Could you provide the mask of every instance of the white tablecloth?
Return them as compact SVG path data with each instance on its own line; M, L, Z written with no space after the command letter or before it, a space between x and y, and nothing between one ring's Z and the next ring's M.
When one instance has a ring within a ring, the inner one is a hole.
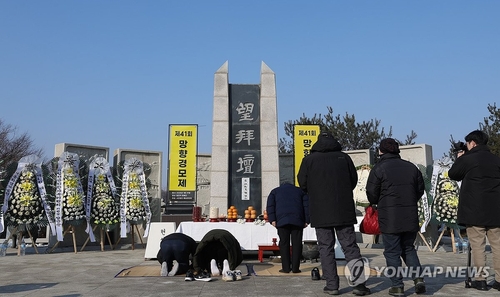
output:
M241 224L234 222L181 222L177 228L176 232L188 235L196 241L200 241L207 232L213 229L223 229L228 231L239 241L242 250L258 250L258 244L272 244L272 239L275 238L279 239L276 228L267 222L264 226L256 225L252 222L248 222ZM312 240L316 240L316 236L315 229L309 226L304 228L303 237L303 241ZM343 258L345 257L337 241L335 248L336 258Z

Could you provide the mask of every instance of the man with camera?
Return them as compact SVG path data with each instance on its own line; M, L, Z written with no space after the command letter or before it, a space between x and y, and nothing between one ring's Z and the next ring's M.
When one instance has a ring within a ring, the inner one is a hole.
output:
M457 159L448 172L449 178L461 182L457 220L459 225L466 226L466 230L472 251L472 256L474 267L478 271L486 266L486 255L485 251L486 239L489 241L493 255L493 263L495 274L495 281L491 287L500 291L500 166L500 157L491 153L487 145L488 141L488 135L482 131L476 130L471 132L465 137L466 149L458 147ZM473 286L478 290L488 290L485 272L476 274Z

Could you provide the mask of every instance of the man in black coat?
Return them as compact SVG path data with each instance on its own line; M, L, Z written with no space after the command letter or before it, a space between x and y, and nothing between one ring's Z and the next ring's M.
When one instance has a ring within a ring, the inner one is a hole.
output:
M160 249L158 252L157 257L158 262L162 265L161 270L161 276L173 276L177 274L183 274L187 272L191 266L190 263L190 256L194 255L197 247L196 241L187 235L180 233L173 233L166 236L161 240ZM177 263L173 264L174 259Z
M377 205L379 224L384 246L384 254L388 268L395 269L394 271L402 272L402 258L412 273L416 291L417 295L426 291L420 263L414 244L419 229L418 210L418 203L425 191L425 187L422 174L415 164L401 159L398 142L391 138L386 138L381 141L379 148L380 160L370 172L366 187L366 192L369 203ZM395 296L404 296L403 274L398 273L390 277L392 284L389 294Z
M467 152L459 152L457 159L448 172L450 180L461 181L457 220L459 225L465 226L472 252L472 257L475 268L479 270L486 266L486 257L485 250L486 238L489 241L493 255L493 262L495 274L495 281L491 287L500 291L500 158L491 153L487 145L489 136L480 130L474 130L465 137ZM484 273L478 273L475 278L474 287L479 290L488 290Z
M282 267L281 272L286 273L290 273L290 266L293 273L297 273L301 272L299 268L302 254L302 248L303 228L307 227L310 221L309 216L309 200L307 195L299 188L288 182L284 182L281 186L272 190L268 196L266 208L269 222L277 229L280 240L279 245ZM290 240L292 243L292 260L290 254Z
M310 153L303 159L297 176L300 188L308 194L311 226L315 228L322 266L323 274L326 279L326 285L323 290L326 294L339 295L339 281L335 256L335 249L336 235L343 250L347 263L363 263L359 248L356 242L356 236L353 225L357 223L353 194L358 178L356 169L350 156L342 152L340 143L329 132L322 132L318 137L317 141L312 147ZM365 279L361 278L356 281L353 291L355 295L361 296L370 294L370 290L365 285ZM363 272L364 265L355 271Z

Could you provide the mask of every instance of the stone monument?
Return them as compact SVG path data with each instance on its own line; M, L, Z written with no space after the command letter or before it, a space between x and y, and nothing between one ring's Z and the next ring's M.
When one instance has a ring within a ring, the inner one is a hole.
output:
M222 214L231 204L236 207L241 215L248 206L253 206L259 214L265 209L268 193L279 184L278 138L277 123L277 108L275 74L263 61L261 65L260 84L229 84L228 63L227 61L215 72L214 85L214 97L212 139L210 207L216 207L220 209Z

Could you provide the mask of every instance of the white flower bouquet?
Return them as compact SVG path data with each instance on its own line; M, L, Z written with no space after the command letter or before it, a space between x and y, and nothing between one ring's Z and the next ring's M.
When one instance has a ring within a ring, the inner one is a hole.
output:
M436 193L436 198L434 199L433 210L434 215L436 219L439 223L444 223L452 227L457 224L457 215L459 200L459 187L456 181L451 180L448 176L448 172L446 171L441 174L437 184Z
M141 191L139 177L136 173L132 172L129 177L128 186L128 191L126 196L127 210L126 217L129 222L133 224L143 223L146 219L146 213Z
M81 189L81 182L78 173L75 173L72 167L64 168L63 182L64 188L63 186L62 205L63 213L62 217L65 222L78 223L86 217L85 213L84 202L85 197Z
M119 222L119 215L118 206L113 196L109 182L105 174L100 174L95 176L95 180L93 189L92 210L92 222L97 225L101 225L108 226L116 224Z
M18 179L16 180L11 194L9 198L7 210L5 214L5 218L7 225L11 226L26 225L26 227L35 226L43 222L45 226L47 223L45 216L45 211L41 199L36 180L36 176L32 169L28 167L25 167L20 174Z

